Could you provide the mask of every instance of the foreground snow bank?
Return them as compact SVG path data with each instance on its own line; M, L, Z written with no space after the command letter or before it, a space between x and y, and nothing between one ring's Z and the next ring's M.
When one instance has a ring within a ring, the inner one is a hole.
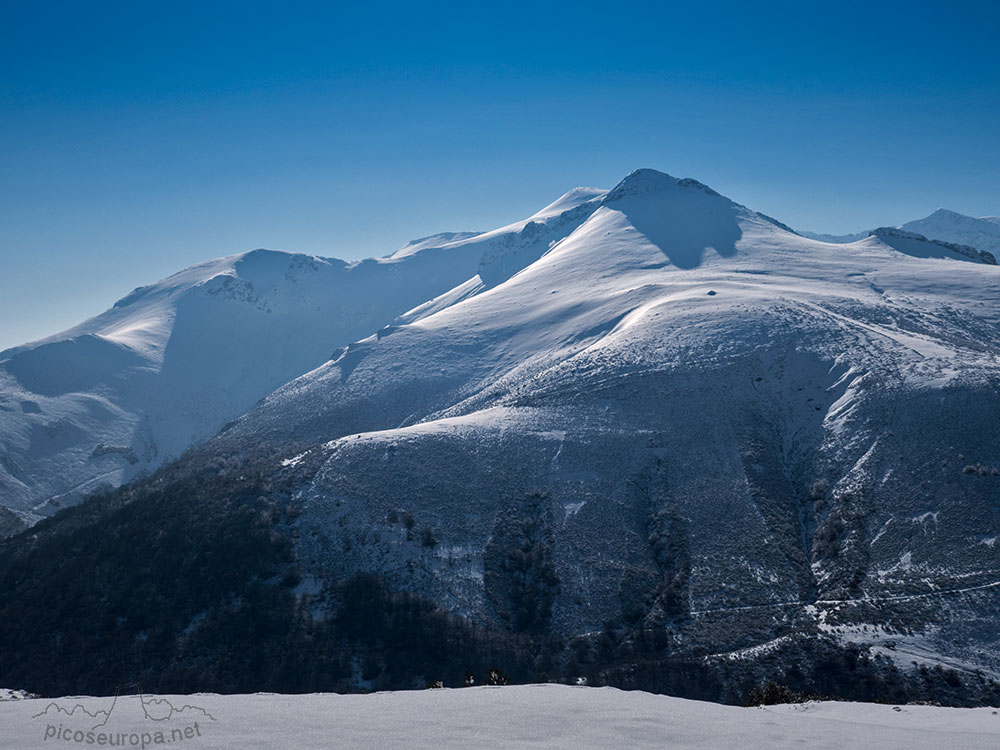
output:
M969 709L841 703L815 703L757 708L740 708L615 689L538 685L349 695L206 695L156 697L82 698L20 700L0 703L0 746L34 748L118 745L141 748L171 743L196 748L462 748L677 748L765 747L771 749L869 747L884 749L996 748L1000 739L1000 714L994 709Z

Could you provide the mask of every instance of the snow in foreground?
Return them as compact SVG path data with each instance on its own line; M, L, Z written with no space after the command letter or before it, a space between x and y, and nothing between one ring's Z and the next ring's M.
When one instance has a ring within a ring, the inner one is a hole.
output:
M996 748L1000 739L1000 715L994 708L962 709L846 703L815 703L757 708L740 708L615 689L538 685L349 695L200 695L162 698L127 696L112 707L112 697L0 701L0 746L22 748L97 746L123 742L125 747L153 747L160 743L196 748L504 748L735 748L827 748L864 747L885 749Z

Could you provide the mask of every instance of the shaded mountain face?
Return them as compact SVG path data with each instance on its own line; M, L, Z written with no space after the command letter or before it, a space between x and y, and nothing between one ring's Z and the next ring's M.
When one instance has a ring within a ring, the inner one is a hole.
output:
M594 191L568 194L543 215L487 233L445 233L413 242L390 257L350 263L307 255L259 250L195 266L152 285L137 289L100 315L62 334L0 353L0 504L23 514L30 523L102 487L115 486L180 454L185 448L205 440L280 385L326 361L331 352L390 323L396 316L471 279L478 272L495 281L514 271L511 258L526 264L571 230L584 218Z
M202 448L152 477L57 516L3 547L0 604L31 626L1 642L9 674L30 682L32 653L43 647L67 664L66 687L86 673L80 647L57 639L61 626L36 593L67 548L84 561L78 568L59 567L61 596L86 609L115 589L108 570L119 570L142 594L102 610L126 667L154 673L168 651L219 689L220 659L252 684L253 665L232 666L224 634L284 638L289 654L308 655L321 637L342 660L325 674L340 687L401 685L384 676L406 659L392 626L410 620L450 670L460 670L460 653L487 660L482 632L529 676L589 674L625 685L681 689L661 674L685 675L717 699L740 700L740 669L788 670L774 655L795 653L804 687L878 661L883 672L929 663L958 669L957 684L999 672L1000 406L1000 268L918 237L886 231L843 246L811 240L692 181L640 169L609 192L573 194L515 228L459 240L482 244L476 273L279 388ZM293 661L267 685L315 688L325 682L293 682L303 665ZM132 572L140 561L158 581L150 589ZM113 540L150 539L141 555ZM211 580L211 594L192 592L185 580ZM428 676L423 661L399 680ZM526 662L518 638L539 648ZM373 628L369 635L351 630L358 617ZM147 611L172 613L159 626Z

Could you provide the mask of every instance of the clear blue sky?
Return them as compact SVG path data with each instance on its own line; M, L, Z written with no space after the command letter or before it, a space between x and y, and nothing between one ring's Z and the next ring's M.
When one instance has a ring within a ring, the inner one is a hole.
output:
M941 206L975 215L1000 214L1000 12L994 2L730 2L416 3L189 2L0 0L0 348L48 335L102 310L131 289L204 259L262 246L350 258L389 253L411 238L444 230L487 229L524 217L576 184L610 187L632 168L646 166L693 178L798 228L840 233L918 218Z

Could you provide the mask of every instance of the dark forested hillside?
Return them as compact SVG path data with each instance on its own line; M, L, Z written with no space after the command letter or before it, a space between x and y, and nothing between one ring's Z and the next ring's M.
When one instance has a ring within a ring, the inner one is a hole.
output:
M332 568L319 586L304 586L295 555L297 505L283 486L283 468L265 447L226 460L206 450L192 453L154 475L71 508L0 546L0 681L47 695L113 693L117 685L136 681L153 692L342 691L478 684L488 680L589 682L744 704L768 681L782 687L782 695L814 695L869 700L933 700L958 704L996 703L1000 698L997 685L982 676L935 669L903 674L885 659L804 632L759 659L719 660L690 650L678 650L659 632L634 623L610 623L599 633L575 637L551 633L547 620L556 579L550 563L543 494L533 494L501 514L502 524L484 553L489 574L485 582L502 615L494 622L473 621L446 611L426 596L393 588L376 573L346 573ZM660 590L666 612L679 573L666 564ZM671 520L658 519L653 533L662 533Z

